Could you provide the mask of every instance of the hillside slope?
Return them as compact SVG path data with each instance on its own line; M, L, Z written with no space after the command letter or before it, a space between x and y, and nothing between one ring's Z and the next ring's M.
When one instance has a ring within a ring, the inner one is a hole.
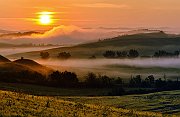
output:
M130 35L119 36L114 38L102 40L102 41L95 42L83 44L78 45L70 47L64 47L46 50L46 51L50 53L51 57L57 57L58 53L63 51L70 52L72 56L72 58L88 58L93 55L94 55L97 57L102 57L102 53L107 50L122 50L137 49L140 53L142 55L153 55L155 51L159 50L163 50L170 51L179 50L180 40L180 36L176 35L170 35L163 33L165 32L159 31L161 32L150 33L146 33ZM8 56L10 57L18 57L22 56L30 58L40 58L39 54L40 52L38 51L33 52L24 53L12 55Z
M118 108L107 106L88 104L82 103L78 103L71 101L64 101L63 99L59 99L55 97L49 97L37 96L29 95L21 93L16 93L8 91L4 91L0 90L0 104L1 102L0 111L0 116L44 116L42 117L50 116L75 117L73 116L80 117L84 116L89 117L95 117L93 116L100 117L104 116L123 117L130 117L128 116L135 117L161 117L162 115L163 114L148 112L142 112L125 109Z
M15 82L32 83L36 83L40 81L38 80L42 80L43 81L45 77L42 76L45 76L52 72L53 70L34 61L29 59L23 59L23 58L16 60L12 62L8 59L0 55L0 81L5 82Z
M0 56L0 60L1 64L3 62L12 62L10 60L5 57L1 55Z

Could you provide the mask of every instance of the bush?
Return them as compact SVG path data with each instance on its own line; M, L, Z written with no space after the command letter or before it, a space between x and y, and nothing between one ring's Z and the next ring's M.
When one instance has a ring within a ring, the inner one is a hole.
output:
M78 79L76 74L71 72L66 72L68 71L62 72L56 71L54 72L48 76L48 78L51 83L51 85L61 87L73 87L77 85L78 85Z
M95 74L91 72L90 74L89 72L85 78L86 79L85 82L87 87L96 88L108 88L112 86L113 84L112 83L112 79L111 79L107 76L106 75L102 76L100 74L97 78L96 74Z
M63 59L67 59L71 57L71 54L66 52L62 52L58 54L58 58Z
M116 53L113 51L109 51L111 50L107 51L104 53L103 54L104 57L109 58L115 58L116 57Z
M40 52L40 55L42 59L48 59L50 55L49 54L48 52Z
M137 50L135 50L131 49L129 52L129 57L131 58L135 58L139 56L139 54Z

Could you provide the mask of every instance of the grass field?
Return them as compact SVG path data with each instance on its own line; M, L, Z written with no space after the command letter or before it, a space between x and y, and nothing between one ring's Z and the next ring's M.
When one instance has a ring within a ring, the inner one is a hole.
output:
M75 101L77 104L78 102L85 103L99 105L109 106L118 108L131 109L139 111L145 111L160 112L164 114L175 115L176 115L180 116L180 91L166 91L162 92L148 94L140 95L134 95L115 97L78 97L60 98L62 99L71 101Z
M159 113L145 112L136 111L132 110L117 108L116 108L112 106L108 106L89 104L71 101L66 101L62 99L60 99L56 97L52 97L36 96L19 93L17 93L6 91L0 91L0 116L41 116L46 117L44 116L49 116L76 117L81 117L85 116L90 117L103 117L107 116L116 117L122 116L123 117L129 116L136 117L144 117L163 116Z
M80 90L74 89L61 89L45 87L29 85L0 83L0 116L47 116L78 117L82 117L86 116L91 117L97 117L95 116L104 117L106 116L111 117L120 117L118 116L127 117L131 116L134 117L149 117L176 116L180 116L180 90L174 91L167 91L155 93L148 94L120 96L91 96L92 92L97 92L94 94L102 93L102 91L107 89L84 89Z

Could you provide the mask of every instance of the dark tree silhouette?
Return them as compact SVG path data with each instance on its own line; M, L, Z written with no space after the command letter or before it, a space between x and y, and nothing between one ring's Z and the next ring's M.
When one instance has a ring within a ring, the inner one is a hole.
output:
M118 51L116 52L117 56L118 57L123 58L127 57L128 53L125 51Z
M180 54L180 52L178 51L174 51L173 53L167 52L163 50L159 50L159 51L154 53L154 57L160 57L158 58L163 57L178 57Z
M129 84L131 87L141 87L142 80L140 75L137 75L137 76L130 79Z
M48 52L40 52L40 55L42 59L48 59L50 55L49 54Z
M66 72L68 71L62 72L57 71L53 72L52 74L50 74L48 78L49 80L52 84L53 85L61 87L75 87L73 86L78 85L78 79L76 74L71 72Z
M129 57L131 58L135 58L139 56L139 54L137 50L131 49L129 52Z
M67 59L71 57L71 54L66 52L62 52L58 54L58 58L63 59Z
M114 51L108 50L110 51L107 51L104 53L103 54L104 57L109 58L115 58L116 57L116 53Z

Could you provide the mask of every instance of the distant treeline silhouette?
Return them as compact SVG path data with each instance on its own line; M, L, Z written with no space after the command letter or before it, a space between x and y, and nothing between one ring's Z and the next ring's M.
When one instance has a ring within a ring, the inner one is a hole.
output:
M57 58L62 59L67 59L71 57L71 54L67 52L60 52L59 54L58 52ZM40 52L40 56L42 59L46 59L50 58L50 56L49 52Z
M172 53L162 50L158 50L160 51L154 53L154 57L178 57L180 54L180 52L179 51L175 51Z
M175 58L179 57L180 53L180 51L177 50L173 52L168 52L164 50L160 50L156 52L155 51L153 55L146 56L148 55L144 56L140 55L141 54L137 51L139 50L133 49L131 49L127 51L121 51L109 50L105 51L102 55L106 58L130 58L145 57L163 58L164 57L177 57ZM68 52L61 52L59 53L58 53L56 57L60 59L69 59L72 55ZM44 51L40 52L40 56L42 59L46 59L50 58L50 56L49 52L42 52ZM97 56L93 55L88 58L90 59L95 59L96 57Z
M109 58L127 58L127 57L131 58L135 58L139 57L139 52L138 51L134 49L130 49L129 51L115 51L109 50L104 52L103 55L104 57Z
M172 90L179 90L180 88L180 82L178 79L174 81L172 80L168 80L164 76L164 79L160 78L159 79L155 79L153 75L151 75L144 79L142 79L141 75L138 75L129 79L129 81L123 81L120 77L116 78L111 78L105 75L97 75L93 73L89 73L85 76L85 80L80 82L77 77L76 73L65 71L66 72L55 71L46 76L41 74L37 72L32 72L25 70L26 71L14 72L6 72L0 71L0 81L2 82L15 83L23 83L40 85L56 87L67 88L109 88L113 90L108 94L111 95L122 95L129 94L146 93L159 91ZM133 88L137 90L132 90L128 91L124 90L128 88Z
M139 52L138 51L134 49L130 49L129 51L118 51L108 50L103 53L103 56L106 58L130 58L145 57L151 57L158 58L165 57L163 58L168 57L177 57L175 58L179 57L180 53L180 51L177 50L173 52L168 52L164 50L160 50L156 52L155 52L153 56L149 55L150 56L140 56Z

